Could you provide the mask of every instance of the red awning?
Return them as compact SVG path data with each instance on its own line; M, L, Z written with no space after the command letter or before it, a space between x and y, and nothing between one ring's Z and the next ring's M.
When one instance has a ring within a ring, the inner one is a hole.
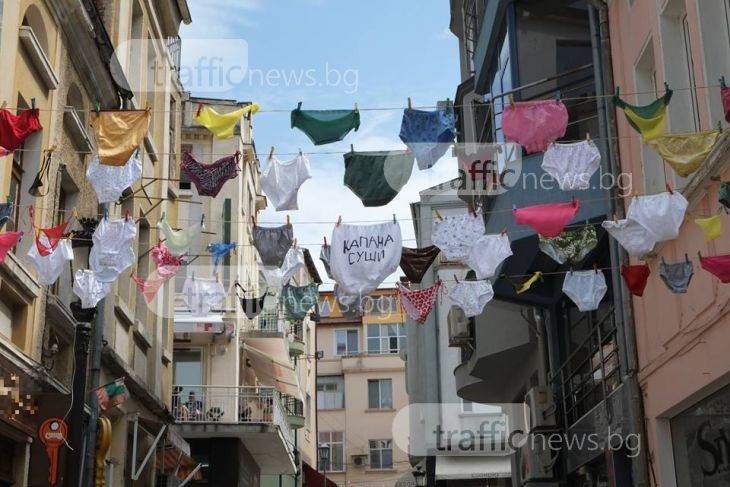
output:
M305 479L307 487L325 487L325 479L324 475L316 470L310 466L306 462L303 463L304 469ZM337 484L328 478L326 480L326 487L338 487L338 484Z

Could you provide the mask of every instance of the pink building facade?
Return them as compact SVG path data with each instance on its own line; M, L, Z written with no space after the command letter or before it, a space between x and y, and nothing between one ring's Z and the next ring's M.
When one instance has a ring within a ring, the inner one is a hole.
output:
M622 173L632 178L632 188L624 202L627 208L631 196L663 191L666 184L682 193L690 203L678 239L658 244L653 255L647 258L651 273L643 297L634 297L632 309L635 323L640 383L643 395L651 484L663 486L730 486L730 287L700 267L698 252L705 256L730 254L730 216L722 212L725 235L709 242L693 219L716 214L719 208L718 193L722 181L730 180L730 131L725 131L703 166L687 178L681 178L650 149L628 123L621 110L617 110L618 142ZM622 98L633 105L645 105L663 95L665 81L675 91L667 113L667 133L695 132L715 128L720 120L726 128L720 95L719 78L725 76L730 80L730 2L726 0L614 0L608 2L611 45L615 85L620 86ZM694 263L694 272L687 294L673 294L660 278L659 265L662 259L669 263L684 261L685 255Z

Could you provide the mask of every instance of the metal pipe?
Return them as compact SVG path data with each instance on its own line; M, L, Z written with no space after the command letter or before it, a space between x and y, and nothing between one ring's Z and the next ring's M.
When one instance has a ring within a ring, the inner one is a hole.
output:
M96 445L99 413L99 405L94 390L100 386L101 356L103 345L104 312L106 299L102 299L97 306L97 311L93 327L93 339L91 347L91 364L89 370L89 384L88 386L91 391L89 394L88 403L91 407L91 413L88 431L86 441L86 474L84 477L84 487L93 487L95 480L95 461Z
M619 344L619 356L626 370L625 381L627 389L629 423L633 432L640 434L642 445L639 455L632 459L632 474L633 484L640 487L649 485L647 445L642 396L637 376L638 364L638 356L635 338L635 331L632 313L632 304L630 296L626 294L618 273L614 271L612 275L612 286L614 294L614 301L617 305L617 340ZM614 82L611 60L611 46L609 28L608 6L604 0L589 0L590 4L589 10L594 58L600 65L599 74L596 78L598 93L605 96L605 87L613 88ZM610 99L604 96L599 100L599 107L603 111L604 121L601 135L607 142L609 172L618 177L621 170L617 134L615 110L608 106ZM625 251L614 241L609 239L611 265L615 270L620 264L628 261ZM623 209L619 201L619 189L615 184L611 189L610 207L612 213L623 214Z
M75 370L72 387L72 400L69 417L69 429L68 444L74 450L67 455L67 462L66 476L69 486L81 486L84 475L82 473L84 461L84 446L85 420L84 409L86 394L86 389L88 349L91 333L91 324L87 322L79 322L76 327L75 334Z

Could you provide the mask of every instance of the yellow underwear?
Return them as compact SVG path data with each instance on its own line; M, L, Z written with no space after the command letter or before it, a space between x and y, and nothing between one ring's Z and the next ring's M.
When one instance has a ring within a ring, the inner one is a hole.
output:
M680 177L687 177L699 168L710 152L719 138L721 131L717 129L693 133L672 134L662 135L646 142L647 144L659 154L674 170Z
M94 130L100 162L105 165L122 166L128 161L134 152L142 142L149 128L151 117L151 110L108 110L110 111L91 112L91 124Z
M516 291L517 294L521 294L528 291L531 287L538 279L542 279L542 272L538 271L518 288Z
M719 238L722 234L722 228L721 219L719 215L715 215L707 218L700 218L693 220L701 229L703 233L706 240L709 241Z
M228 113L220 114L213 109L207 106L200 108L196 115L191 120L202 125L208 129L219 139L230 139L234 137L234 128L241 118L250 113L255 114L259 109L259 105L254 103Z

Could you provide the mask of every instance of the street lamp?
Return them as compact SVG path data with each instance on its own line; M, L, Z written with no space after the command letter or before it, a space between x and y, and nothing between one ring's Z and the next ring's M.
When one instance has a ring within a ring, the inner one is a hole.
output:
M423 471L420 465L415 467L415 469L411 472L415 480L416 487L425 487L426 483L426 472Z
M330 447L326 442L318 447L318 451L320 467L323 473L324 478L323 481L323 487L327 487L327 483L326 476L327 468L330 457Z

